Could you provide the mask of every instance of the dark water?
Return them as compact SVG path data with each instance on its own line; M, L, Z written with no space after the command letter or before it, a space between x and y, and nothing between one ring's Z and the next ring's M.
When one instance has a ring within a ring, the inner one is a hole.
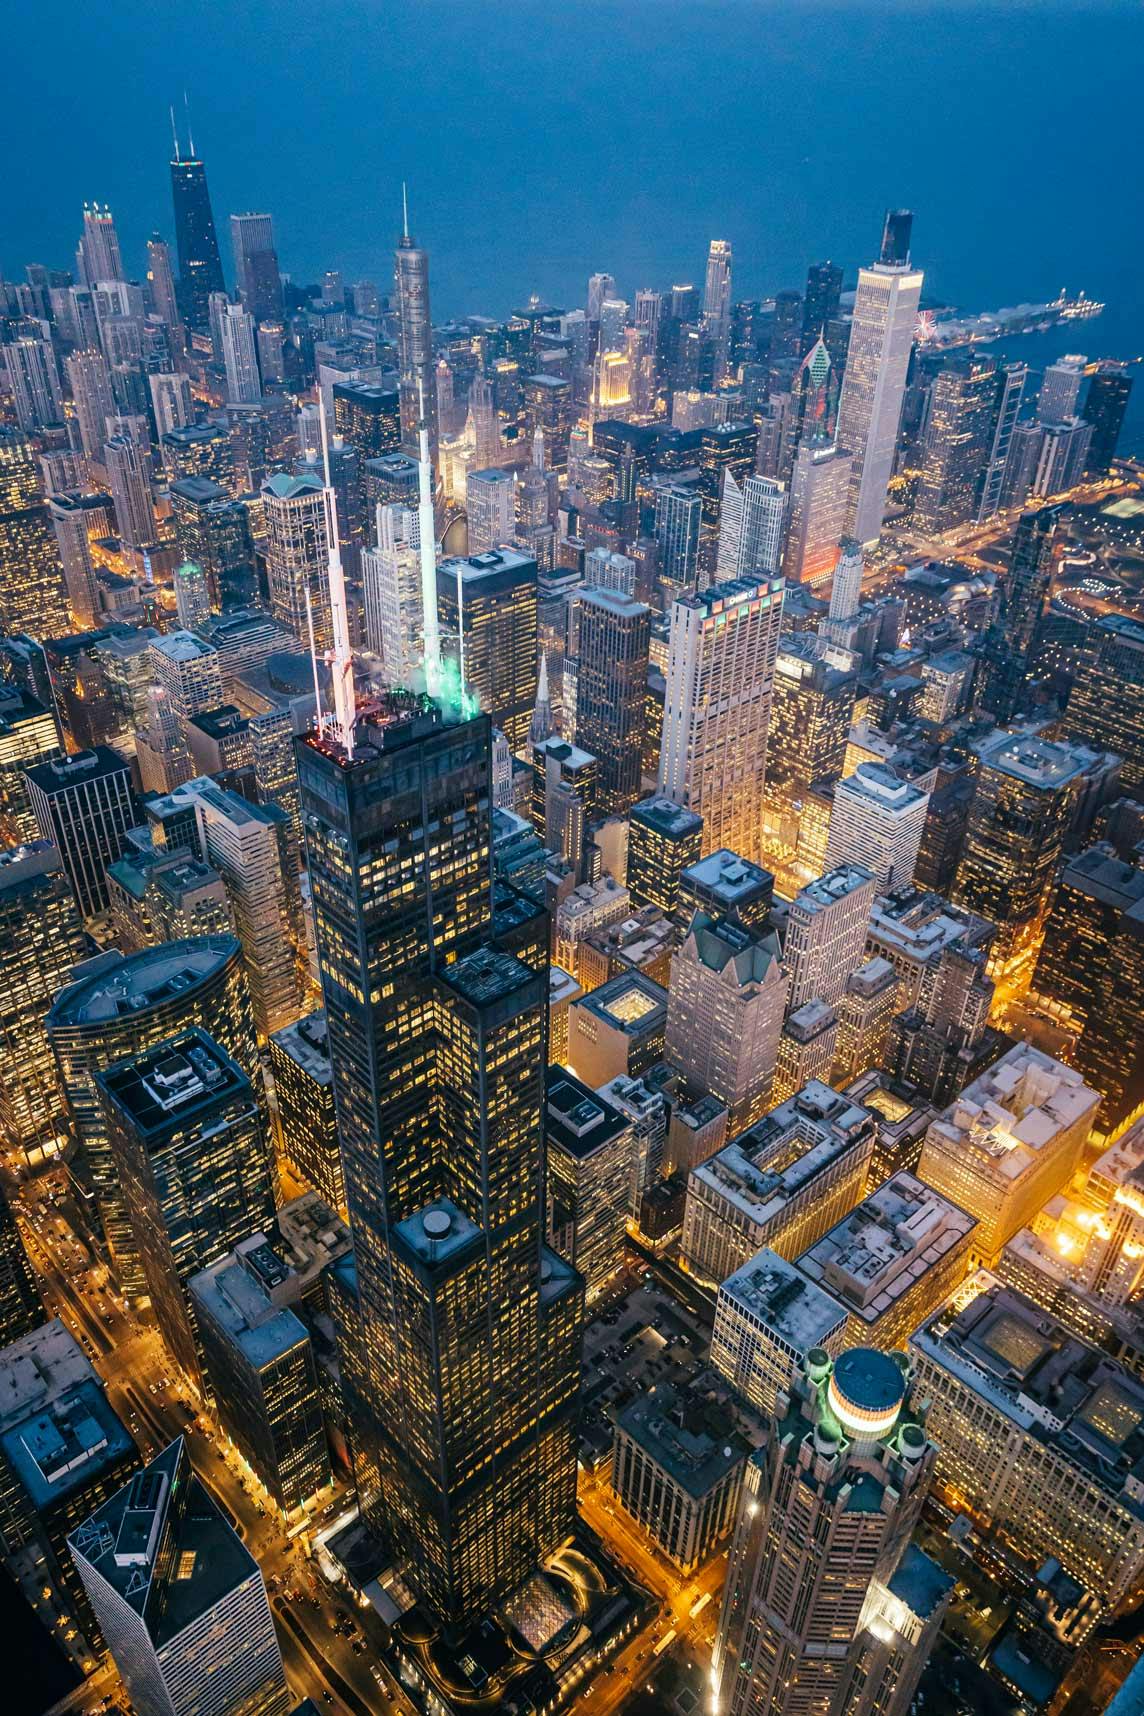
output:
M0 261L15 275L29 259L68 263L85 197L111 201L133 267L153 225L169 231L167 104L186 87L220 222L234 208L270 208L276 219L283 267L302 280L331 265L385 283L406 177L415 234L431 248L435 313L504 313L534 291L553 302L582 302L588 272L606 267L627 295L640 285L701 278L708 238L723 235L735 245L735 295L752 296L801 281L808 261L830 255L851 270L871 256L886 203L915 208L915 255L934 294L971 310L1053 296L1063 284L1106 300L1110 313L1084 332L1089 355L1130 355L1144 347L1144 240L1137 202L1144 12L1133 0L1087 5L1027 4L773 4L758 0L485 0L182 0L174 6L127 0L108 6L48 4L8 9L0 157L6 165ZM1144 447L1144 396L1134 402L1135 440Z

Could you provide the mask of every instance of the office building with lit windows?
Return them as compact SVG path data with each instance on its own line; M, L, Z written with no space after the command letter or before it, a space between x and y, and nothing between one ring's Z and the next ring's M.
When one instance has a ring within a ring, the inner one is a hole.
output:
M712 1675L718 1709L732 1716L815 1716L827 1710L850 1716L872 1712L906 1716L953 1590L954 1580L910 1542L932 1480L937 1453L922 1415L924 1396L903 1356L857 1347L832 1360L825 1350L813 1349L780 1397L761 1446L748 1461L716 1639Z
M783 962L790 977L789 1005L793 1010L816 998L832 1004L840 1000L850 975L863 963L866 935L877 886L874 875L860 864L845 863L831 869L799 891L789 907L783 945Z
M266 530L266 557L270 594L270 609L274 618L290 630L303 646L308 645L310 620L317 649L328 648L332 639L328 585L328 527L325 495L320 479L312 475L292 476L281 472L266 479L261 491L262 507Z
M615 1281L624 1268L626 1225L630 1209L634 1142L630 1121L621 1110L561 1066L550 1066L547 1077L545 1112L549 1244L583 1275L588 1302Z
M1064 841L1073 817L1088 758L1076 749L1027 732L1002 730L977 746L979 765L964 845L952 890L952 901L998 925L991 952L990 971L995 977L1031 968L1037 954Z
M750 1406L767 1417L775 1413L778 1396L789 1391L795 1374L812 1351L821 1350L835 1360L843 1350L848 1320L847 1309L811 1281L796 1266L765 1247L719 1285L711 1343L711 1364Z
M333 1096L333 1073L330 1058L328 1032L324 1013L319 1010L272 1034L268 1044L274 1091L279 1150L297 1172L333 1209L344 1210L346 1199Z
M1006 1550L1037 1570L1050 1556L1097 1602L1093 1620L1110 1615L1138 1589L1144 1572L1144 1513L1140 1501L1140 1474L1144 1451L1144 1382L1100 1350L1070 1333L1024 1296L982 1270L910 1336L909 1349L919 1390L929 1402L929 1428L939 1449L937 1483L971 1514L980 1532L1003 1531Z
M77 969L74 981L57 995L46 1016L45 1027L60 1073L86 1176L92 1184L101 1228L121 1291L135 1298L146 1292L138 1244L96 1088L96 1075L124 1058L156 1046L195 1024L220 1043L253 1081L261 1078L255 1033L240 944L231 934L160 944L125 958L111 951Z
M680 597L673 606L658 791L703 817L703 842L708 851L725 846L757 863L761 855L762 805L775 664L782 616L783 579L749 576Z
M912 880L931 794L901 778L888 765L865 761L850 775L835 783L826 850L826 866L861 865L871 872L881 888L900 886Z
M1122 780L1126 789L1137 792L1144 786L1144 624L1124 614L1104 614L1094 621L1095 660L1087 660L1073 687L1064 723L1068 737L1078 744L1112 751L1123 758Z
M638 1077L663 1058L669 994L661 985L637 972L621 973L574 1002L570 1008L568 1054L571 1065L585 1082L595 1089L619 1076Z
M842 1305L849 1315L844 1344L891 1351L902 1346L906 1338L968 1275L976 1218L904 1170L888 1180L797 1258L798 1270Z
M728 918L747 928L762 928L767 925L774 900L774 876L768 871L725 847L687 866L680 872L679 901L675 916L676 925L685 933L696 911L702 911L714 918Z
M62 635L69 630L68 607L59 552L48 509L42 493L37 462L31 444L21 430L0 427L0 631L4 635L25 633L39 640Z
M22 846L0 848L0 1123L7 1147L18 1149L33 1168L61 1152L67 1139L66 1106L58 1069L45 1032L44 1015L74 968L89 952L76 906L56 849L46 840Z
M42 838L52 843L58 851L79 912L86 919L106 910L109 902L106 866L122 856L128 831L139 819L129 763L106 745L58 759L40 764L26 771L29 799Z
M31 807L25 775L28 768L43 762L59 759L63 753L59 725L54 711L15 685L4 684L0 686L0 835L6 844L21 844L34 841L39 832L34 812Z
M410 1568L422 1601L442 1620L472 1619L515 1589L569 1532L574 1516L583 1279L544 1244L544 1112L547 978L493 947L490 849L491 725L487 714L461 719L420 700L394 695L355 728L353 755L332 740L300 739L298 764L356 1268L338 1338L348 1393L355 1473L364 1516L382 1528Z
M650 609L626 595L609 589L587 588L576 596L576 699L575 730L577 744L599 759L599 810L602 815L626 813L639 798L642 778L641 756L644 740L650 631Z
M442 559L437 566L437 589L442 636L446 653L454 659L463 684L507 737L514 753L524 752L537 695L539 670L537 564L533 557L507 547L475 555Z
M688 1268L703 1279L721 1283L766 1246L788 1260L796 1259L854 1207L863 1195L877 1132L876 1119L869 1111L824 1084L812 1083L690 1173L681 1251Z
M99 1071L94 1079L114 1162L122 1187L156 1321L166 1348L194 1388L201 1391L201 1372L195 1321L186 1292L191 1277L226 1255L241 1240L273 1219L275 1201L272 1156L265 1107L246 1074L210 1037L196 1028Z
M710 1094L729 1109L728 1128L734 1134L762 1119L770 1105L788 988L776 932L749 930L732 921L696 912L682 946L672 955L665 1045L668 1060L682 1072L691 1090Z
M617 1416L611 1474L612 1490L623 1509L642 1525L665 1556L686 1576L707 1560L732 1530L748 1445L734 1428L732 1415L718 1404L665 1383L638 1397Z
M700 860L702 818L669 799L653 797L634 805L628 817L628 859L626 884L634 906L655 905L669 917L674 917L679 905L682 871Z
M847 533L849 493L852 461L850 454L838 446L804 438L795 457L790 486L789 524L782 566L783 576L792 584L804 584L813 589L828 582L834 573L841 538Z
M287 1716L293 1707L263 1576L255 1559L193 1471L185 1441L180 1437L73 1531L69 1540L76 1567L133 1707L147 1716Z
M217 1263L191 1277L187 1284L207 1383L222 1428L281 1512L291 1517L312 1504L332 1483L313 1345L305 1324L281 1297L292 1272L262 1232L253 1234Z
M929 1127L918 1166L918 1176L971 1214L979 1224L972 1243L975 1257L991 1267L1003 1246L1067 1185L1077 1167L1100 1105L1100 1093L1087 1085L1081 1072L1024 1043L1018 1044L970 1084Z

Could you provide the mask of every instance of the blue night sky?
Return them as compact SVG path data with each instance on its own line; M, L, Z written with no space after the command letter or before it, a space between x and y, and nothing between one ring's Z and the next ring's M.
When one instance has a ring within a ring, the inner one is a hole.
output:
M6 28L8 86L0 123L1 158L24 164L7 178L0 264L15 277L29 259L70 266L84 198L112 203L130 267L142 269L142 244L152 227L170 234L167 106L186 86L221 233L229 211L262 207L274 213L283 268L302 281L329 265L385 285L400 214L400 180L409 179L413 231L431 250L435 313L504 313L532 291L556 303L582 302L588 272L607 267L623 291L701 276L708 238L723 235L734 243L736 296L801 284L807 262L831 255L849 271L873 253L885 204L916 209L914 253L934 294L973 309L1053 295L1063 285L1105 298L1110 313L1086 332L1089 355L1130 355L1144 349L1144 238L1139 217L1140 92L1144 58L1144 11L1136 5L771 4L758 0L575 0L570 4L355 0L156 4L119 0L111 7L65 4L11 9Z

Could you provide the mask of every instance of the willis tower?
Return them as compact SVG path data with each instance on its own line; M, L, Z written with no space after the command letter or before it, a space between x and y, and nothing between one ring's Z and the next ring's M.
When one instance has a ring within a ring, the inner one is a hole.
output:
M544 1244L545 1164L543 1113L547 1051L547 960L524 962L496 941L491 862L491 722L456 699L400 692L357 709L353 702L296 746L347 1198L355 1244L355 1274L336 1283L339 1342L362 1512L402 1560L426 1605L447 1627L472 1620L516 1589L573 1528L583 1280ZM432 508L425 422L420 437L426 512ZM440 687L440 663L426 660L428 683Z

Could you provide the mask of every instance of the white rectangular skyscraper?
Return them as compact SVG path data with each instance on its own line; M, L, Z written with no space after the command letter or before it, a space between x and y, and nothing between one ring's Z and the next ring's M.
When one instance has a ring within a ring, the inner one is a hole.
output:
M910 355L924 274L910 266L908 260L883 260L860 270L837 426L837 444L852 455L848 532L864 544L878 541L894 457Z

